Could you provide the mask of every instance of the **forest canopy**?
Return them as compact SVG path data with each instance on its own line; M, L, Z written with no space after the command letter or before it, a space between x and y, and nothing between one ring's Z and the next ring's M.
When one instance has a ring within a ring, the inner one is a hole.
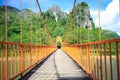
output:
M20 10L14 7L8 6L7 5L8 11L8 17L7 15L8 23L8 41L11 42L20 42L20 31L21 33L20 26L20 19L22 19L22 41L23 43L40 44L45 44L49 45L50 44L49 37L51 36L55 42L57 36L61 36L63 41L66 37L67 37L67 40L68 44L79 43L81 42L84 43L88 41L88 27L89 29L90 37L90 41L97 41L98 39L98 27L96 26L95 25L93 20L90 14L90 12L88 4L84 2L80 2L82 3L77 4L74 9L74 13L70 12L69 14L61 10L59 6L58 5L54 5L51 7L46 11L42 13L44 15L44 19L46 23L46 27L47 27L50 33L50 35L48 35L48 33L44 27L45 26L43 21L42 20L41 15L40 13L36 13L29 9L23 9L22 12L22 16L20 16ZM5 41L5 6L0 6L0 41ZM105 40L119 37L117 33L109 30L101 29L101 40ZM71 23L70 27L69 36L65 36L66 34L70 23ZM70 22L70 16L72 16L72 20ZM88 26L88 22L89 20L89 24Z

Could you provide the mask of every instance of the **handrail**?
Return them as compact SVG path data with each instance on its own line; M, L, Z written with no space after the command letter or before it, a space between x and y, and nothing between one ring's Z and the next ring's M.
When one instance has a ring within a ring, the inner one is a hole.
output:
M47 45L43 45L35 44L28 44L16 42L0 42L0 44L5 44L18 45L29 46L33 46L44 47L48 47ZM54 47L56 46L48 46L50 47Z
M73 47L85 45L97 44L101 44L114 42L120 42L120 38L117 38L109 40L104 40L92 42L83 43L79 44L67 45L66 47L68 46L71 47L69 46Z
M96 80L120 80L120 38L116 39L106 40L101 41L91 42L80 44L76 44L68 46L64 46L62 49L68 53L68 55L70 55L84 70L92 77ZM114 69L113 71L113 67L114 65ZM109 73L111 74L108 74Z
M6 80L10 79L14 79L24 75L26 71L27 71L31 69L37 64L44 59L49 55L55 50L55 46L45 46L41 45L29 44L18 43L12 42L0 42L0 80L5 80L6 78Z

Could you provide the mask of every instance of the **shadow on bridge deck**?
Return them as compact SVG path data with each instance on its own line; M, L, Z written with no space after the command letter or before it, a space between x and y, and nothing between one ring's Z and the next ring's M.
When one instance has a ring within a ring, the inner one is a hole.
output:
M57 50L49 57L44 61L38 65L27 74L20 80L28 80L26 79L31 80L92 80L77 64L64 52L60 49Z

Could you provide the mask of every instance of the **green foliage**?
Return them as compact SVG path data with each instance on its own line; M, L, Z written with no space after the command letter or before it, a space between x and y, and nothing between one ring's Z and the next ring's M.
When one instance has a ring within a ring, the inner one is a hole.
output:
M69 44L77 44L81 42L84 43L88 42L88 35L89 37L90 35L89 41L92 42L100 40L99 39L98 35L99 37L99 35L98 31L99 33L98 28L90 29L89 31L89 36L88 34L88 29L78 27L74 27L69 34L67 41ZM101 40L106 40L116 38L120 37L117 35L118 34L109 30L107 30L101 29Z
M61 48L61 43L59 42L57 42L57 47L60 48Z
M44 15L45 22L46 20L46 25L44 25L44 23L41 18L41 14L37 13L35 13L32 11L28 9L24 9L22 12L22 18L21 16L22 22L22 35L23 43L40 44L42 44L51 45L50 41L50 37L49 37L48 33L44 27L46 26L50 32L51 37L54 39L55 42L57 36L61 36L64 41L65 36L68 26L69 25L70 26L69 37L68 35L67 40L68 44L74 44L82 42L83 43L88 42L88 29L81 26L82 25L75 22L76 20L75 15L72 15L72 20L70 23L70 17L71 13L63 17L60 16L64 13L62 12L61 11L58 15L57 21L54 13L50 9L45 12L41 13ZM20 32L21 34L20 25L21 27L20 20L20 13L18 9L8 6L8 41L13 42L20 42ZM0 41L5 41L5 9L3 5L1 8L0 6ZM82 21L86 20L85 19L84 15L86 14L84 10L84 9L89 6L84 2L80 3L82 4L77 4L76 9L77 15L79 15L78 19L79 18ZM119 37L116 33L109 30L107 30L101 29L101 36L102 40L110 39ZM94 23L92 23L92 29L90 29L90 41L97 41L98 39L98 28L96 28ZM79 12L79 7L82 6L81 9L81 15ZM93 21L91 17L90 19L92 21ZM73 24L71 25L68 24Z

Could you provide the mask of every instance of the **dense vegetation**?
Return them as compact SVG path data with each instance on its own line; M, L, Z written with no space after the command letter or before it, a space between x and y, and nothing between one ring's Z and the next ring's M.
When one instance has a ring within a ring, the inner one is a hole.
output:
M88 5L84 2L77 4L74 10L73 15L71 11L69 14L68 14L62 11L59 7L60 6L55 5L47 10L48 11L41 13L44 15L44 19L46 22L46 26L47 26L49 31L50 31L51 36L55 42L56 38L56 36L61 36L63 40L64 40L67 29L69 24L72 23L70 26L69 36L67 36L67 42L70 44L83 42L87 42L88 40L88 27L90 27L90 41L97 41L98 39L98 29L94 24L92 17L91 18L90 13ZM23 9L22 11L22 15L21 17L20 15L20 10L17 9L13 7L8 6L8 17L7 15L8 23L8 41L11 42L20 42L20 21L20 16L21 18L22 20L22 42L25 43L29 43L36 44L34 43L41 44L50 44L49 39L48 33L44 27L43 21L42 20L41 15L40 13L36 13L28 9ZM0 8L0 41L5 41L5 8L6 7L2 6ZM116 33L109 30L107 30L101 29L101 39L103 40L115 38L119 37ZM72 15L72 19L70 23L70 16ZM90 26L87 25L87 24L89 20Z

